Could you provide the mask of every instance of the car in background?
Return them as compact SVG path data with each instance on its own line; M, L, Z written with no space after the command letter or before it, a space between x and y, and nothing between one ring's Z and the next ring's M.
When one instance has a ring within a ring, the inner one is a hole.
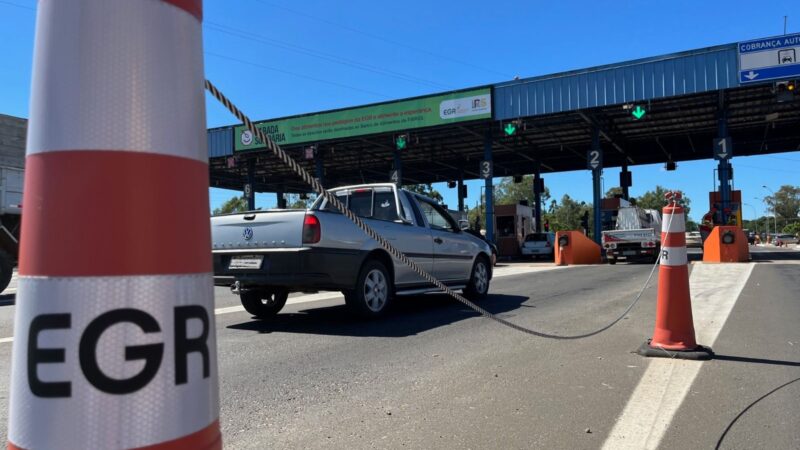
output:
M527 256L536 259L542 257L548 259L552 259L554 256L554 251L555 233L549 232L543 233L532 233L527 235L521 246L521 252L523 256Z
M787 233L783 233L777 234L773 237L773 243L777 244L779 243L782 245L794 245L798 243L798 239L797 236Z
M703 243L701 235L699 231L690 231L686 233L686 246L689 248L703 248Z

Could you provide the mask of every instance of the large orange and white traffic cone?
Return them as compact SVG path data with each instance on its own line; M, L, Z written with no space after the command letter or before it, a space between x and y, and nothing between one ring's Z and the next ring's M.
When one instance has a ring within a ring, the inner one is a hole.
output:
M685 235L685 217L684 210L677 202L683 197L680 192L671 192L666 194L669 204L663 208L662 230L656 320L653 337L640 347L639 353L645 356L702 360L711 358L713 354L710 348L698 345L695 338L690 295L687 253Z
M201 26L202 0L39 0L28 134L23 220L13 355L8 439L10 449L192 448L213 450L221 447L208 204L208 181Z

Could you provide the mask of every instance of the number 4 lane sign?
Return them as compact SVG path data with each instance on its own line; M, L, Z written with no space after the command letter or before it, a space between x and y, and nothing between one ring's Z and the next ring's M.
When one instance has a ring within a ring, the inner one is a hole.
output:
M595 170L602 169L602 152L597 149L590 149L587 154L587 165L589 170Z
M715 138L713 142L714 159L719 160L726 160L732 158L732 145L730 136L725 138Z

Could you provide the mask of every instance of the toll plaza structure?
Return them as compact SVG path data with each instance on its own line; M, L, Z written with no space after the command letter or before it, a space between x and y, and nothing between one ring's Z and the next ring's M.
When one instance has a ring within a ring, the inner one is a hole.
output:
M257 124L327 186L389 181L405 184L451 182L459 187L459 210L463 210L464 179L485 179L487 239L495 241L493 177L534 174L534 225L541 232L541 203L538 198L544 187L543 174L584 169L592 173L594 200L594 229L590 235L599 242L601 219L601 178L604 167L621 167L620 184L625 199L633 180L631 166L663 162L668 170L674 170L678 161L718 159L718 187L721 210L730 211L733 172L730 157L795 151L800 150L800 96L795 89L800 79L800 61L791 56L800 54L800 33L693 50L648 58L407 99L264 121ZM254 192L278 192L279 206L285 205L280 194L309 192L309 188L277 160L242 125L208 129L211 186L244 191L254 207Z

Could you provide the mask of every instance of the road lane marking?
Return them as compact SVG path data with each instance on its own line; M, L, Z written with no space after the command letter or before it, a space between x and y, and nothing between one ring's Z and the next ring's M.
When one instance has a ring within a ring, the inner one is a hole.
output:
M505 267L497 268L493 278L499 278L530 273L537 273L555 270L559 270L567 268L563 266L534 266L512 267ZM291 297L287 301L286 305L300 304L331 299L344 298L340 292L322 292L314 294L307 294ZM240 305L236 306L215 308L215 316L234 313L244 312L246 310ZM13 337L0 338L0 344L13 342Z
M603 449L656 449L704 363L696 361L657 358L649 360L649 365L604 444ZM697 343L712 347L753 271L754 263L742 264L694 264L690 279L690 288Z

